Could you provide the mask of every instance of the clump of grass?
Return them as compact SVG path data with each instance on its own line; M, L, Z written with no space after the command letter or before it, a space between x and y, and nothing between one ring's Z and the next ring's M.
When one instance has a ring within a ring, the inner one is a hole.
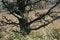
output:
M8 40L17 40L21 37L20 36L18 33L14 32L13 31L7 39Z
M0 38L4 37L3 36L2 32L1 34L0 32Z
M20 33L14 32L9 32L9 36L5 39L8 40L52 40L57 39L55 40L60 40L60 28L56 29L57 28L53 29L51 29L53 30L48 32L48 30L46 33L45 29L43 33L42 31L42 34L36 33L38 34L34 34L34 33L24 36L23 37ZM0 38L4 37L4 34L7 35L6 32L0 32ZM42 28L42 30L43 30L43 29ZM44 34L44 32L45 32L45 33Z
M1 39L4 35L3 36L2 31L0 31L0 37Z
M60 38L60 28L58 29L54 29L51 34L51 36L55 39L59 40Z
M56 28L52 30L52 31L48 33L47 34L47 31L45 35L44 33L40 35L41 34L37 35L31 35L30 39L31 38L33 40L60 40L60 28L56 29Z
M46 33L45 37L44 37L44 40L45 40L45 38L46 38L47 40L54 40L55 39L55 40L60 40L60 28L57 29L55 28L55 29L53 29L51 32L48 33ZM47 38L46 37L47 37Z

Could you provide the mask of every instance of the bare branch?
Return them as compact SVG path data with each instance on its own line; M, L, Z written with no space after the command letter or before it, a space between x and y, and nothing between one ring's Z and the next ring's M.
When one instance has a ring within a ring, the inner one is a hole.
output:
M9 25L19 25L19 23L11 22L12 23L1 21L0 22L0 26Z
M58 19L60 19L60 16L58 16L49 22L40 26L37 28L32 28L34 29L31 28L30 30L37 30L48 25L49 24Z
M54 6L49 9L46 14L41 16L42 17L39 17L28 23L28 25L29 25L36 21L41 19L47 15L48 15L52 14L49 12L58 5L59 5L60 2L57 2Z

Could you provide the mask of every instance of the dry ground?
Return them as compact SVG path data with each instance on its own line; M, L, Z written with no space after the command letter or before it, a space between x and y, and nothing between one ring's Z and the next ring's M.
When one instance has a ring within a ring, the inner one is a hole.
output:
M44 37L45 39L40 39L38 38L38 39L34 39L34 37L32 37L34 35L35 36L37 35L37 38L38 36L43 34L43 36L44 36L51 33L53 29L57 29L60 28L60 19L56 20L45 27L41 28L37 30L31 31L30 35L29 36L27 36L28 39L27 40L46 40L46 38ZM4 36L0 38L0 40L9 40L7 39L10 35L12 32L9 31L9 30L18 30L19 31L19 27L13 27L13 25L0 26L0 30L4 30L2 31L3 34ZM4 21L2 18L3 18L3 16L6 16L6 18L18 23L18 21L17 18L14 17L13 15L10 14L7 14L7 13L0 13L0 20L3 20ZM30 12L29 16L30 18L37 18L35 17L35 14L33 14L34 12ZM39 13L42 14L42 13L46 13L48 10L37 10ZM37 23L33 23L33 25L37 26L37 25L40 25L40 23L37 22ZM47 40L57 40L57 38L53 38L53 37L51 37L52 39L47 39ZM20 40L19 35L18 38L15 38L15 40ZM54 11L57 11L60 12L60 9L57 10L54 9ZM4 33L3 31L7 30L7 32ZM24 40L24 39L21 39L21 40ZM60 16L60 13L59 13ZM14 40L12 39L12 40ZM47 18L48 19L48 18ZM32 36L31 35L32 35ZM59 36L60 37L60 36ZM31 38L32 37L32 38Z

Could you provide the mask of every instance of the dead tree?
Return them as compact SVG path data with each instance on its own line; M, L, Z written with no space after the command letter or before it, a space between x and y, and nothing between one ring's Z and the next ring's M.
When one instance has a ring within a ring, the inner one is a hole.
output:
M35 19L29 22L28 21L28 11L27 14L25 8L27 5L31 5L29 2L31 1L27 0L27 2L24 0L17 0L16 4L11 3L13 4L9 4L4 0L2 0L2 2L10 13L11 14L17 18L19 22L19 23L12 22L10 23L2 21L0 21L6 24L12 24L19 25L19 26L22 31L21 30L22 34L29 34L31 30L37 30L41 28L41 27L45 27L47 25L51 23L55 20L59 18L60 18L59 16L55 18L53 18L54 17L50 15L50 14L54 13L50 11L57 6L60 2L59 0L58 1L55 5L48 10L46 14L43 14L38 17ZM41 20L42 19L46 22L46 20L44 20L44 18L46 15L51 16L53 19L54 20L48 21L47 22L49 22L44 24L42 25L41 25L37 28L30 28L30 25L38 20ZM38 2L40 1L40 0L31 4L33 4L33 5ZM16 9L14 9L14 6L16 6ZM11 7L8 6L11 5ZM11 8L12 6L12 10ZM16 15L15 16L15 14L16 14ZM18 16L17 17L17 15L18 15ZM20 16L20 17L19 18L19 16Z

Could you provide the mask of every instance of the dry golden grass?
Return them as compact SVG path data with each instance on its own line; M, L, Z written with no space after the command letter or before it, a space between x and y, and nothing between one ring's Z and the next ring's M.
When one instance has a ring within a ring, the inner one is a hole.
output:
M12 32L10 30L16 30L19 31L19 27L17 27L15 26L14 28L12 25L7 25L7 26L0 26L0 30L2 31L2 33L0 32L1 34L0 35L4 35L0 38L0 40L57 40L57 38L56 37L54 37L55 34L53 34L53 30L54 30L56 29L59 30L59 31L56 32L60 32L60 29L59 29L60 28L60 19L57 20L51 23L45 27L41 28L37 30L34 30L30 32L30 34L25 37L21 37L21 35L17 33ZM18 21L17 18L14 17L13 15L5 14L4 13L3 14L0 14L0 21L2 19L2 15L5 16L9 19L11 19L12 21L17 22ZM33 20L33 18L37 18L35 17L35 14L33 14L34 12L31 12L31 14L29 14L29 18ZM36 10L41 13L40 14L42 14L42 11L44 13L47 12L47 10L44 10L44 11L43 10ZM40 23L38 23L38 22L34 23L31 26L34 26L33 29L35 26L38 26ZM46 18L46 20L50 20L51 18L48 17L48 18ZM58 35L60 35L60 34L57 35L58 38ZM53 34L53 36L51 34ZM60 36L59 37L60 37Z

